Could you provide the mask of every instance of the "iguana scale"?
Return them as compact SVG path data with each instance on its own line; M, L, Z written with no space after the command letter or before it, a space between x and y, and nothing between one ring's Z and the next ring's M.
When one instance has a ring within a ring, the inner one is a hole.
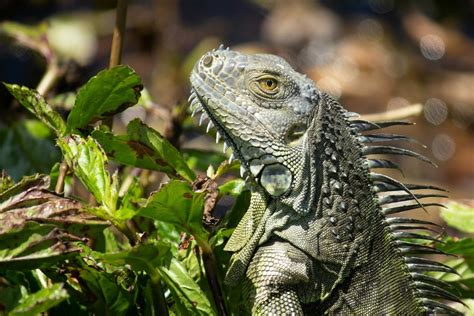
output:
M343 314L368 315L393 314L413 315L432 313L459 313L445 304L445 300L460 301L448 289L448 285L425 274L426 271L454 272L451 268L419 255L439 253L434 247L413 243L413 239L431 240L436 238L418 231L429 230L430 223L396 215L409 210L432 205L419 203L422 198L442 196L441 189L432 186L403 184L392 178L375 172L378 168L399 168L389 160L370 158L374 154L391 154L408 155L427 161L425 157L407 149L369 144L395 140L410 141L410 137L388 134L371 134L366 132L390 126L410 124L402 121L393 121L373 123L358 119L355 113L348 112L333 98L319 90L311 79L297 72L283 58L265 54L248 55L221 47L207 53L196 63L191 76L192 89L190 103L194 113L203 110L201 121L209 116L209 128L214 126L240 162L244 173L249 175L252 189L250 207L224 248L234 253L224 281L231 285L243 282L245 299L253 315L298 315ZM433 194L412 193L427 189L435 190ZM413 202L405 205L393 204L404 201Z

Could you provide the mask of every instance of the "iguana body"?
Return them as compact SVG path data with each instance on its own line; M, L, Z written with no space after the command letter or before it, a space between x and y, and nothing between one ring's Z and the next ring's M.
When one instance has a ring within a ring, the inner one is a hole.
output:
M197 63L191 76L192 88L191 103L195 110L204 109L204 113L233 151L252 180L252 195L250 207L226 245L226 250L234 252L225 280L229 285L244 282L244 294L252 313L257 315L378 314L396 314L413 315L436 311L456 313L437 298L457 299L442 288L444 284L421 273L420 271L451 271L447 266L411 255L423 253L435 253L435 249L406 242L406 238L431 238L414 233L424 222L412 219L385 216L419 207L419 199L427 196L411 193L406 186L388 177L371 172L369 168L394 168L394 164L386 160L368 159L366 155L390 153L411 155L426 159L412 152L388 146L376 146L366 147L366 143L390 140L408 140L404 137L395 135L361 135L365 131L403 123L397 122L373 123L351 119L353 114L348 112L329 96L319 91L311 80L295 71L281 58L271 55L247 55L221 48L204 55ZM411 200L416 203L409 206L391 206L390 203ZM379 199L377 192L393 192L397 193ZM411 190L428 189L433 187L411 185Z

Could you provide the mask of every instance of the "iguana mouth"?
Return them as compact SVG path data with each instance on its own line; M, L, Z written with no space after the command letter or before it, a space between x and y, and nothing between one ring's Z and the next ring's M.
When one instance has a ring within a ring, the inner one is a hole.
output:
M188 101L190 105L190 109L192 112L191 117L195 116L197 113L202 112L199 121L200 127L208 118L209 120L207 124L206 131L208 134L212 128L216 128L216 143L220 143L221 137L223 140L223 152L225 155L230 147L231 153L228 159L229 164L238 159L241 163L240 173L242 177L246 177L248 173L243 163L242 162L244 161L240 155L238 148L232 138L225 129L221 126L220 122L216 119L215 115L210 110L204 99L193 87Z

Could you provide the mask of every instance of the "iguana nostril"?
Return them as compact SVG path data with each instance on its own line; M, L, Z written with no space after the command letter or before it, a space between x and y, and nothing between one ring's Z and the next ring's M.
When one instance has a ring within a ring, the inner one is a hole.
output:
M210 55L206 55L202 60L202 62L204 66L209 67L211 66L213 61L213 57Z

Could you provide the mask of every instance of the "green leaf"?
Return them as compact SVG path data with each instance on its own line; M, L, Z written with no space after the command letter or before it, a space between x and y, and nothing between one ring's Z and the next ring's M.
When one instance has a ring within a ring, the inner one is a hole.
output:
M78 128L82 128L95 121L122 111L131 106L137 103L140 96L140 92L143 87L140 77L128 66L121 65L100 72L89 80L79 91L73 108L67 120L67 125L68 131Z
M12 178L7 174L5 170L1 170L0 177L0 195L8 189L12 187L14 184L14 182Z
M19 102L39 119L46 125L55 132L58 137L63 136L66 130L66 126L64 121L59 114L55 111L49 106L41 95L35 90L30 89L24 86L20 86L15 84L10 84L4 83L5 86L9 91Z
M452 237L446 237L443 244L439 244L438 247L441 251L458 256L454 259L450 259L443 263L455 269L459 275L441 272L433 273L431 274L439 279L443 280L449 283L457 289L458 293L461 298L474 298L474 239L469 238L455 239Z
M178 174L188 181L194 181L195 177L196 177L194 173L188 166L178 150L173 146L155 130L145 124L138 119L131 121L127 127L127 133L130 139L150 148L157 157L156 162L164 166L166 165L170 167Z
M173 258L170 263L169 267L164 267L160 268L161 273L163 280L167 285L172 293L178 308L177 308L181 315L189 314L192 315L217 315L208 298L198 285L192 278L182 264L177 260Z
M163 264L163 261L168 259L169 250L169 246L161 242L156 241L148 244L141 244L127 250L116 253L108 253L99 256L99 259L105 263L120 267L127 264L133 267L134 271L146 271L151 274L155 269Z
M85 186L94 196L99 204L103 204L110 215L116 210L118 195L117 189L118 183L115 175L111 183L109 174L106 169L107 157L97 142L93 138L89 137L85 139L78 135L71 135L70 137L60 138L57 142L62 151L69 166L74 170L75 174Z
M199 238L202 240L206 239L208 234L202 226L203 207L205 194L204 192L194 192L189 184L183 181L173 180L161 188L161 190L152 194L143 208L139 210L138 215L173 224L192 235L197 239Z
M172 177L178 174L189 181L195 178L194 174L185 163L180 153L165 139L156 131L137 120L133 120L128 126L129 135L124 135L116 136L109 132L100 130L96 130L91 134L101 145L104 150L111 159L123 164L136 167L164 172Z
M442 208L441 207L440 212L441 217L445 220L448 225L453 227L461 231L468 233L474 233L474 207L469 207L468 205L459 203L457 202L451 201L446 205L446 209Z
M132 294L119 285L114 274L105 271L96 265L88 266L82 262L72 265L64 267L69 274L68 283L73 286L77 291L74 296L79 296L83 301L87 302L87 307L92 311L94 315L126 315L132 304Z
M42 289L35 293L22 297L19 304L8 314L12 316L27 315L37 315L41 313L46 312L51 308L57 305L69 297L69 296L66 290L62 288L62 284L54 284L50 287Z
M219 191L221 194L225 194L233 196L237 196L241 194L246 188L245 183L245 181L239 178L240 179L237 179L231 180L220 186L219 187Z
M38 127L42 130L43 125L31 124L31 121L23 121L15 123L11 126L0 129L0 165L13 179L18 180L24 175L38 172L47 173L55 163L59 161L60 157L60 152L54 145L53 141L47 138L42 138L43 132L34 129Z
M82 211L82 204L77 201L59 196L49 191L49 180L47 176L36 175L24 178L17 184L0 194L0 242L2 246L0 250L0 267L20 269L30 268L47 267L60 261L81 250L74 244L78 241L85 241L83 237L96 238L108 224Z

